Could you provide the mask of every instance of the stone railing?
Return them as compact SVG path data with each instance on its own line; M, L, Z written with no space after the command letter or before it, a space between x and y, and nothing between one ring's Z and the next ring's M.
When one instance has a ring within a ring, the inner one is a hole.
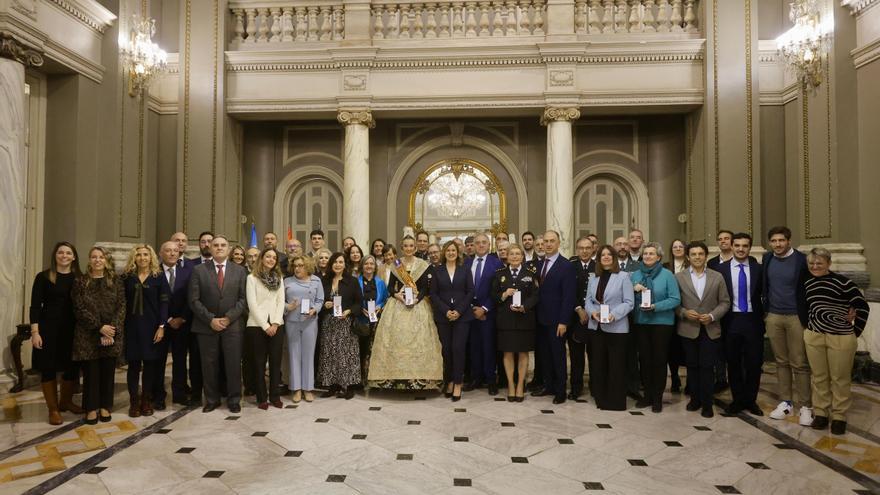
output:
M262 1L240 0L230 4L233 46L241 48L275 43L338 42L345 40L401 40L420 39L545 37L548 25L570 25L571 35L600 36L649 33L670 34L699 34L697 23L698 0L576 0L571 8L547 4L547 0L502 0L388 3L380 2L349 4L341 0L272 0ZM551 23L550 15L565 17L564 21Z
M309 5L300 5L261 7L234 7L230 9L233 17L233 41L242 44L249 44L291 42L340 41L344 39L345 8L341 3L337 5L313 2Z
M544 23L545 7L544 0L496 0L476 2L393 3L380 4L375 2L372 6L373 39L475 38L544 35Z
M697 33L697 0L575 0L575 29L578 34L650 33Z

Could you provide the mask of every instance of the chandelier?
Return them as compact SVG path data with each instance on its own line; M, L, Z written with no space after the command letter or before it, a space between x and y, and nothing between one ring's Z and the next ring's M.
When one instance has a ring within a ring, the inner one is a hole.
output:
M820 4L820 0L796 0L790 3L790 11L789 16L794 26L776 39L777 47L791 70L794 72L804 87L815 88L822 83L823 73L823 60L826 55L827 47L833 28L833 16L829 13L823 14Z
M472 215L480 208L486 204L486 190L485 185L472 175L462 174L457 177L453 174L445 174L436 179L431 185L427 197L428 204L442 215L458 219Z
M167 53L151 40L155 32L155 20L144 17L133 16L127 40L121 33L119 42L122 61L129 75L129 96L140 96L147 87L151 79L159 73L164 71L167 65Z

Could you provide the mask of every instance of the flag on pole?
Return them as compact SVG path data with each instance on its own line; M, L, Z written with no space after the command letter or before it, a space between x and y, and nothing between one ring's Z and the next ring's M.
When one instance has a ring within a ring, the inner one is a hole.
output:
M289 225L288 227L287 232L287 240L289 241L293 239L293 234L292 229Z
M256 229L255 224L253 221L251 225L250 246L248 247L257 247L258 242L257 239L257 233Z

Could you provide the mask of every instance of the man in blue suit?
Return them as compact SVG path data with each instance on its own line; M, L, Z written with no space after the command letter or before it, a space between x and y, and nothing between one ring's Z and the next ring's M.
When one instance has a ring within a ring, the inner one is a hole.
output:
M733 399L725 411L730 414L737 414L746 409L755 416L764 416L756 402L762 369L765 331L762 298L763 278L762 267L750 253L753 238L747 233L732 234L733 256L729 261L719 264L717 269L723 277L731 300L731 309L722 319L723 342L728 364L729 382Z
M537 308L538 328L536 338L536 350L543 364L544 390L531 394L535 396L554 395L553 404L560 404L566 402L566 366L565 335L575 307L576 281L575 267L559 253L560 237L557 231L549 230L544 234L543 248L545 255L538 267L539 279L539 302Z
M165 326L168 330L166 335L169 339L172 356L172 403L189 405L192 399L187 398L187 354L191 361L189 368L190 391L197 402L201 404L201 368L196 340L190 333L192 315L187 298L188 286L192 271L191 265L182 265L177 261L181 258L178 248L179 242L167 241L160 247L161 266L172 293L169 305L169 316ZM164 381L158 384L161 389L154 392L154 408L158 410L164 409L165 395Z
M482 383L487 384L489 395L496 395L498 391L496 379L496 354L495 303L491 293L492 279L496 271L503 266L501 261L495 256L489 256L490 238L482 232L474 236L474 257L466 262L466 267L470 272L473 280L474 294L472 305L472 310L474 318L470 325L469 342L470 366L472 382L462 389L468 391L480 387Z

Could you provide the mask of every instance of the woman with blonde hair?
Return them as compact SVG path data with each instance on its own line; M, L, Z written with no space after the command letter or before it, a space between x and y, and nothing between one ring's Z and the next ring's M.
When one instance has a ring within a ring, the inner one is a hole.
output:
M137 245L130 250L123 276L123 285L126 297L126 314L125 325L128 337L125 343L125 357L128 363L127 380L130 402L129 417L149 416L154 413L153 399L157 388L164 387L163 357L168 353L168 340L164 338L164 325L168 318L168 308L171 291L160 265L156 253L150 245ZM143 386L139 394L139 385Z
M290 389L294 391L292 399L295 404L304 399L308 402L314 401L315 350L318 330L318 316L325 299L322 281L314 272L314 258L303 256L294 256L288 260L288 267L291 276L284 279L285 299L285 325L290 363Z
M278 261L277 251L273 248L264 248L254 266L253 271L247 278L246 294L249 311L245 337L251 342L252 356L251 369L245 371L251 373L253 382L256 387L256 395L258 407L263 410L267 409L270 402L274 408L283 408L279 393L281 366L282 340L284 336L284 297L283 276ZM269 363L269 388L267 397L265 374L267 355Z
M90 249L87 272L76 280L72 291L75 319L72 360L82 362L83 376L83 407L86 411L85 424L97 424L98 420L109 423L113 406L115 366L123 348L126 307L125 291L113 268L113 259L104 247L96 246Z
M330 258L332 253L329 249L325 248L321 248L314 254L315 266L315 273L320 279L327 275L329 271L328 264Z

